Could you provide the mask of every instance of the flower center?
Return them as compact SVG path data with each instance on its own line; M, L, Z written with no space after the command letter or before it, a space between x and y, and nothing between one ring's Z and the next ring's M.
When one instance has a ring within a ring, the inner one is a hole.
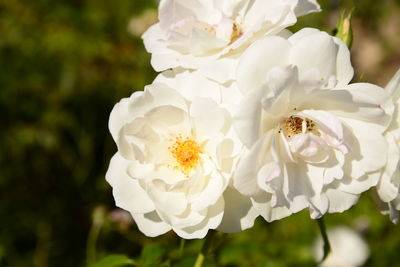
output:
M213 26L208 25L204 26L204 31L205 31L212 35L216 35L216 30L214 26Z
M281 127L279 132L283 131L284 134L289 138L290 138L295 135L305 133L312 133L316 135L320 135L314 122L314 121L311 120L307 118L300 118L302 117L292 115L284 121L282 127Z
M238 39L238 38L242 36L243 33L240 27L241 26L237 24L239 23L234 22L232 28L233 26L232 31L231 38L229 39L231 39L230 43L232 43Z
M203 152L199 144L193 139L188 137L184 138L180 135L175 138L173 145L168 148L177 163L174 167L179 170L187 176L189 175L191 170L196 167L201 160L200 154Z

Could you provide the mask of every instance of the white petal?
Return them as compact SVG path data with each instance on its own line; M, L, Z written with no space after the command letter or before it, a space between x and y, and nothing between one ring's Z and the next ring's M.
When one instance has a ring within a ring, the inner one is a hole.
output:
M224 119L225 117L222 109L219 108L217 104L210 99L206 98L197 98L193 100L190 109L190 115L194 124L195 134L199 142L210 139L216 136L224 126Z
M281 132L282 133L279 133L277 138L274 138L274 144L273 142L274 148L273 152L274 151L279 151L279 157L281 161L286 162L297 162L297 160L294 156L292 152L291 153L290 145L285 135Z
M163 212L163 214L174 215L179 215L183 213L186 209L188 204L184 193L176 192L166 192L157 187L155 184L150 184L147 189L148 194L153 201L156 208Z
M281 166L280 166L275 162L270 162L272 163L266 164L262 167L258 173L257 179L257 183L261 189L262 189L266 192L273 194L270 199L270 206L274 208L276 207L289 206L289 202L287 198L287 177L285 177Z
M296 16L301 16L309 14L309 13L318 12L321 10L319 5L316 0L299 0L299 1L295 9Z
M199 68L199 72L206 76L207 77L220 83L224 83L228 81L233 80L235 77L235 71L237 67L238 63L238 59L235 57L226 57L214 60L213 60Z
M139 91L133 93L130 98L123 98L120 102L116 104L111 112L109 122L109 129L113 138L115 142L118 142L118 136L120 131L125 124L130 121L130 119L129 104L139 97L143 95L144 93L143 91Z
M222 167L224 159L229 161L234 160L235 157L241 152L242 146L238 138L232 134L233 135L229 136L233 138L227 138L222 141L219 142L217 146L217 156L216 156L220 161L219 163ZM222 168L222 170L229 170L226 168Z
M144 45L147 51L151 52L151 53L164 50L165 45L161 40L164 36L164 34L161 28L159 23L156 23L148 28L144 33L142 36L143 42L144 40Z
M145 213L153 211L155 207L152 201L149 197L145 190L141 187L139 181L133 178L128 175L128 168L131 162L121 157L117 152L111 160L109 167L106 174L106 179L109 184L113 187L113 195L117 206L126 210L132 213Z
M347 116L353 116L356 111L358 107L354 104L352 93L346 90L313 90L301 104L302 109L319 110L323 110L331 112L335 112L334 114L336 115L336 112L341 112L341 111L351 113ZM370 108L376 108L376 105L375 105Z
M192 204L192 210L197 211L203 210L204 209L210 206L215 204L222 196L223 193L225 189L225 185L222 177L217 173L213 173L209 179L208 178L208 183L201 193L197 196L197 200L193 201Z
M337 117L330 113L325 111L317 110L305 110L299 113L300 114L304 114L304 116L312 120L316 123L317 127L321 129L323 132L327 133L339 141L343 141L343 129L342 125L340 121Z
M308 163L321 163L326 161L329 155L328 152L328 147L324 140L320 137L313 134L298 134L291 138L290 143L290 148L292 153L299 158L304 161Z
M292 90L294 86L298 84L298 69L292 65L284 66L275 67L271 68L267 75L265 87L266 85L273 93L274 97L281 95L283 90Z
M164 0L160 2L159 9L159 18L162 29L167 29L172 26L189 17L195 16L198 11L199 14L203 14L207 11L203 7L199 1L191 0L182 1L180 0Z
M241 140L248 148L252 147L254 143L258 140L261 134L260 131L262 108L260 100L263 94L263 90L259 89L246 95L243 99L238 108L238 110L234 117L233 125L236 132Z
M387 141L379 132L377 132L375 127L371 127L371 125L357 120L352 120L345 118L347 119L342 119L350 130L354 136L357 143L351 144L349 146L351 152L348 154L347 163L351 163L352 169L360 169L366 172L370 172L378 170L384 167L387 161L388 146ZM354 175L351 176L355 177Z
M398 102L397 101L400 97L400 69L399 69L389 82L386 87L385 89L392 95L394 102Z
M347 85L352 79L354 75L354 70L351 64L351 61L350 52L347 46L341 39L334 37L335 44L336 43L339 47L337 57L336 78L338 83L336 87L340 88L343 86Z
M336 75L336 62L338 50L339 48L334 41L332 37L327 34L323 32L317 32L303 37L298 42L294 43L290 53L290 62L295 65L299 67L300 78L302 73L306 73L307 71L315 68L319 70L320 75L319 79L327 80L332 75ZM296 37L295 34L289 38L289 41Z
M216 229L220 223L222 219L224 211L224 199L221 197L217 203L209 208L209 209L205 211L207 213L206 218L199 224L194 226L188 227L182 229L174 228L173 229L179 236L186 239L201 238L205 237L209 229Z
M244 93L249 92L259 87L265 83L268 71L274 66L287 65L290 48L290 43L284 38L276 36L270 36L259 40L252 44L242 55L239 62L236 75L239 89Z
M119 139L117 144L119 153L127 159L137 160L141 163L145 164L152 157L152 153L153 148L158 148L158 146L153 146L160 143L161 139L159 133L152 128L148 121L143 118L136 118L130 123L125 125L120 132Z
M196 71L190 71L179 68L171 70L165 71L157 76L154 83L163 83L176 90L181 94L187 99L192 101L194 99L198 97L205 97L213 99L215 102L219 103L221 100L221 96L220 89L221 85L210 80L205 77L200 72Z
M377 186L377 192L381 200L385 202L389 202L391 201L398 196L399 192L399 188L394 185L394 184L390 182L390 177L386 177L384 173Z
M222 40L211 34L201 29L193 28L192 33L189 44L190 53L193 55L198 57L206 55L210 55L210 52L214 52L213 50L217 49L222 48L227 45L227 41L226 40Z
M234 15L239 14L241 14L247 6L250 1L248 0L231 0L225 1L213 0L215 7L217 7L228 17L234 17Z
M274 27L280 26L283 28L296 22L296 17L294 14L293 10L295 6L295 1L271 1L255 0L257 1L252 1L253 3L247 11L244 21L244 27L247 29L254 27L263 23L267 21L273 24L279 24Z
M305 196L306 198L310 198L317 194L320 194L322 189L323 183L323 168L314 167L311 165L307 165L303 163L294 164L292 163L287 163L285 165L289 182L289 189L288 198L293 200L297 197L301 196Z
M221 103L223 107L227 109L232 115L235 114L240 106L240 102L242 101L243 97L242 93L240 91L237 86L236 82L234 82L229 85L229 83L224 86L221 87Z
M260 188L267 192L271 193L275 193L275 191L279 191L282 190L283 176L282 171L279 165L279 164L272 160L266 162L260 169L257 175L257 183ZM273 201L272 206L280 205Z
M394 184L396 180L398 181L399 173L398 169L399 167L400 156L400 152L398 144L389 131L386 135L386 138L388 142L388 161L384 171L377 186L377 192L382 201L387 202L391 201L398 196L399 192L399 187Z
M353 102L354 100L357 104L372 105L376 105L381 113L378 114L385 116L384 118L380 118L380 124L387 128L391 120L390 117L394 110L394 106L392 101L392 97L382 88L378 86L368 83L355 83L347 86L347 90L351 91L353 98Z
M244 154L241 159L234 175L233 182L234 187L240 192L245 195L253 195L260 190L257 184L257 174L261 164L264 159L272 161L272 156L267 152L267 148L270 147L271 138L271 134L267 134L269 135L264 138L260 139L253 145L253 147Z
M359 199L359 195L352 194L340 191L341 190L331 189L327 189L326 194L329 200L329 213L343 212L343 211L347 210L357 203L358 199Z
M193 212L189 206L186 211L182 214L178 216L168 216L168 219L170 223L173 228L181 229L187 227L189 227L200 224L202 221L206 220L206 215L208 214L202 214L194 211Z
M289 208L285 207L271 207L271 199L272 195L268 193L262 193L254 197L252 197L252 202L254 207L266 221L270 222L272 221L281 219L291 215L293 213L292 212Z
M228 186L224 193L225 207L224 215L220 225L218 226L217 230L227 233L234 233L239 232L252 227L256 218L259 214L256 211L253 206L250 198L242 195L236 190Z
M191 136L191 126L189 117L187 111L168 105L157 107L151 110L144 115L147 124L152 126L157 133L164 136L168 136L178 133L182 135ZM142 133L144 138L148 138L149 134L144 132ZM163 142L163 140L159 140L156 145L160 146L159 142Z
M354 74L354 71L350 61L350 54L349 50L346 45L343 41L335 37L331 37L333 42L338 46L338 50L336 56L336 67L335 65L336 78L338 83L338 87L347 85L351 80ZM307 39L312 38L312 36L326 35L325 33L313 28L304 28L292 35L289 39L290 42L295 45L300 42ZM302 74L303 78L305 77L305 73ZM324 51L319 51L319 53L324 53Z
M301 41L302 39L306 38L311 35L320 33L321 31L315 28L310 28L306 27L298 31L289 37L288 40L291 44L294 44Z
M311 198L310 199L310 216L312 219L316 219L321 217L328 211L329 203L328 199L325 194L319 194L315 196Z
M154 83L145 87L145 94L149 94L148 99L144 100L140 102L141 105L145 105L147 107L147 111L154 107L165 105L170 105L179 108L183 110L187 110L187 104L184 98L175 90L169 87L164 84L158 83ZM133 106L132 109L136 109L138 107ZM135 103L135 105L139 105L139 103Z
M171 226L161 220L157 213L154 211L149 213L143 214L139 214L131 213L132 216L138 226L139 230L145 234L146 236L153 237L164 234L170 230L171 230Z
M312 188L315 194L316 195L320 195L322 194L322 190L324 183L323 176L324 168L320 166L317 165L307 164L307 175L309 178L310 179Z
M178 67L182 64L181 59L179 54L172 50L167 51L169 52L162 53L154 52L151 57L151 65L154 69L154 70L158 72L166 70L170 68Z
M146 186L155 186L159 188L159 190L166 191L174 191L174 189L179 188L180 183L184 181L190 182L182 172L178 170L173 167L169 166L164 162L163 165L158 166L153 172L148 174L145 178L146 178L146 183L153 183Z
M359 83L346 86L345 90L316 90L300 105L303 109L326 110L338 117L354 119L371 123L370 127L377 127L373 131L383 132L387 127L390 122L393 109L393 105L391 101L390 95L381 88L371 84L361 84Z
M336 179L342 179L344 175L343 167L344 163L344 155L339 151L333 150L335 151L330 151L329 159L325 162L324 163L325 170L324 171L324 184L326 185L331 183Z
M374 173L369 173L363 176L356 179L350 176L344 176L340 181L336 181L331 185L333 186L337 189L344 192L352 194L360 194L366 191L377 184L379 180L380 175L379 171ZM362 169L361 167L358 168Z

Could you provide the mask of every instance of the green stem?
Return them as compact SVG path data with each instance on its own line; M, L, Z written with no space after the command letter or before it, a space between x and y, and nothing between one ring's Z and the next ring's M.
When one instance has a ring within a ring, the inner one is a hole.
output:
M182 258L184 250L185 244L185 239L182 238L180 242L179 255L180 258Z
M328 236L326 231L326 227L322 216L321 218L317 219L317 221L323 240L324 243L323 248L323 257L321 261L321 263L326 259L328 255L331 251L331 247Z
M216 231L212 230L210 230L207 235L204 242L200 252L199 253L195 262L194 267L202 267L203 264L206 256L210 250L211 247L216 233Z
M90 230L88 236L86 247L86 252L87 262L88 264L94 262L96 259L96 246L97 240L104 222L105 211L103 207L98 207L93 211L92 218L92 225Z

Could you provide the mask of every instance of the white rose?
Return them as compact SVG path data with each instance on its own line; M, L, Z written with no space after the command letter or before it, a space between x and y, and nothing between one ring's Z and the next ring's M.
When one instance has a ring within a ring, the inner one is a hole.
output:
M349 52L343 42L315 29L304 29L287 39L275 36L265 38L255 43L243 54L238 69L238 86L246 94L235 119L235 129L248 150L240 161L234 179L234 186L243 194L251 196L255 207L267 221L278 219L299 211L308 207L312 218L318 218L327 212L342 212L356 203L361 193L376 185L381 171L386 163L387 143L383 135L391 119L392 106L390 96L380 87L366 83L348 84L354 74L349 59Z
M159 8L159 22L148 29L142 36L146 48L152 55L151 63L156 71L161 71L179 66L190 69L200 69L205 75L220 82L224 82L232 78L235 70L238 53L255 40L265 35L276 34L297 21L296 16L304 15L312 12L319 11L320 8L316 0L257 0L253 1L247 0L161 0Z
M231 129L231 120L228 112L220 107L215 101L208 97L185 98L177 91L182 91L182 86L190 85L195 90L202 90L202 82L193 83L197 79L188 77L192 84L184 83L173 89L164 83L158 82L146 87L144 92L136 92L130 98L122 99L114 108L110 116L109 127L112 135L118 147L118 151L111 160L106 178L112 187L116 205L130 212L140 230L148 236L156 236L172 230L184 238L203 238L211 228L226 232L236 232L251 227L258 215L252 207L250 199L239 194L234 188L229 186L237 155L241 148Z
M382 212L385 214L389 214L393 223L398 223L400 206L400 173L399 169L400 159L400 86L400 69L386 86L386 90L390 93L395 104L395 109L392 121L385 135L388 142L388 161L384 171L376 189L379 197L382 202Z

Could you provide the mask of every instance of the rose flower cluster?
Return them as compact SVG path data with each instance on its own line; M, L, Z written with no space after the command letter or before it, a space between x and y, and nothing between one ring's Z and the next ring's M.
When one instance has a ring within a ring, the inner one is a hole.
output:
M309 209L311 218L316 219L327 213L343 212L357 203L361 193L373 188L380 198L383 213L389 214L393 222L397 222L400 208L400 180L398 167L400 160L400 118L399 114L400 92L400 71L384 89L369 83L351 83L354 73L350 60L350 51L342 40L314 28L304 28L294 34L285 28L296 23L297 17L321 10L316 0L161 0L159 6L159 22L148 29L143 36L145 47L152 54L151 63L154 69L161 72L151 84L116 104L110 115L109 128L118 150L111 160L106 176L107 181L112 187L116 205L130 212L140 230L147 236L156 236L172 230L183 238L203 238L210 229L231 233L252 227L256 218L261 215L268 222L289 216L304 209Z

